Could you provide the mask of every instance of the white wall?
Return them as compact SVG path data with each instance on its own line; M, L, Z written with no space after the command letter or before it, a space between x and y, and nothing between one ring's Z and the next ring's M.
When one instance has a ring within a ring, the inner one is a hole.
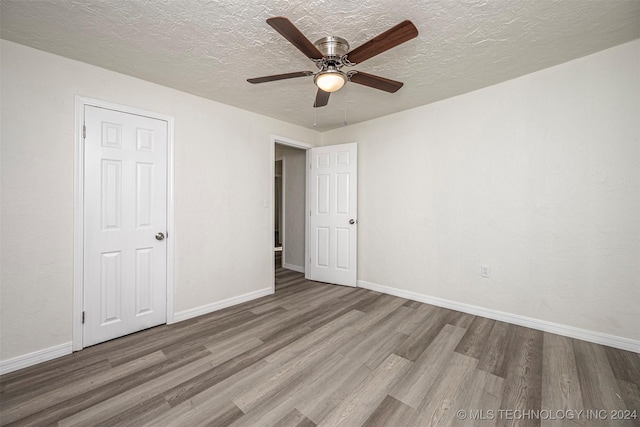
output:
M319 137L316 132L123 75L1 40L1 101L2 107L1 128L1 304L0 361L71 342L73 250L74 96L79 95L171 115L175 118L175 223L176 232L175 311L182 312L272 287L272 227L269 202L271 195L271 133L314 144Z
M275 159L284 158L285 194L285 227L283 252L285 268L293 268L297 271L304 271L305 261L305 215L304 217L306 198L306 150L276 144Z
M390 116L324 133L323 145L357 141L359 145L359 279L363 284L383 286L634 340L640 340L640 40L471 93ZM480 278L481 264L490 265L491 279Z

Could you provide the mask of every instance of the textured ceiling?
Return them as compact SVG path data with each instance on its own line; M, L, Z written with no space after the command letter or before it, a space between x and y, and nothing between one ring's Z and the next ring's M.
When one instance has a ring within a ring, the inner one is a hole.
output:
M312 0L304 1L268 0L257 1L237 0L1 0L0 21L2 38L171 87L217 101L311 128L316 120L318 131L343 126L346 108L348 123L354 123L404 110L484 87L614 46L640 37L640 1L600 0L481 0L454 1L396 0ZM394 95L352 83L332 96L328 106L314 110L315 87L310 77L252 85L245 81L250 77L315 69L314 64L264 22L271 16L287 16L312 42L327 35L343 37L354 48L405 19L412 20L420 32L418 37L359 65L355 69L404 82L404 87Z

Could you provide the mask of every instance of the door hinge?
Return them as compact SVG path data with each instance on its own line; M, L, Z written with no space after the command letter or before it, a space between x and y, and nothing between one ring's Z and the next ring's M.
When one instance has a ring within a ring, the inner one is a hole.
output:
M85 322L85 313L83 310L82 315L82 324L86 323Z
M86 125L83 124L83 139L86 139Z

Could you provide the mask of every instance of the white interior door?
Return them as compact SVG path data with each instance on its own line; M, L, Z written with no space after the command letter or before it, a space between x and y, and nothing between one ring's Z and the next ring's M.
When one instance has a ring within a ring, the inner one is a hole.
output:
M307 269L307 278L311 280L350 286L356 286L357 274L357 143L314 148L310 149L309 190L310 216L309 221L309 265Z
M167 228L167 150L168 129L166 121L85 105L85 124L86 128L84 170L84 202L83 345L88 346L157 325L166 323L167 276L166 271L167 254L165 237Z

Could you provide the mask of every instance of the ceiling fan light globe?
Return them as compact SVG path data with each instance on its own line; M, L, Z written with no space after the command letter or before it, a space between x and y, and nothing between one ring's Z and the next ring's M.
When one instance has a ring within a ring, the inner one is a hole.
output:
M314 81L318 88L326 92L331 93L337 91L343 87L346 82L346 77L343 72L331 70L320 73L315 77Z

